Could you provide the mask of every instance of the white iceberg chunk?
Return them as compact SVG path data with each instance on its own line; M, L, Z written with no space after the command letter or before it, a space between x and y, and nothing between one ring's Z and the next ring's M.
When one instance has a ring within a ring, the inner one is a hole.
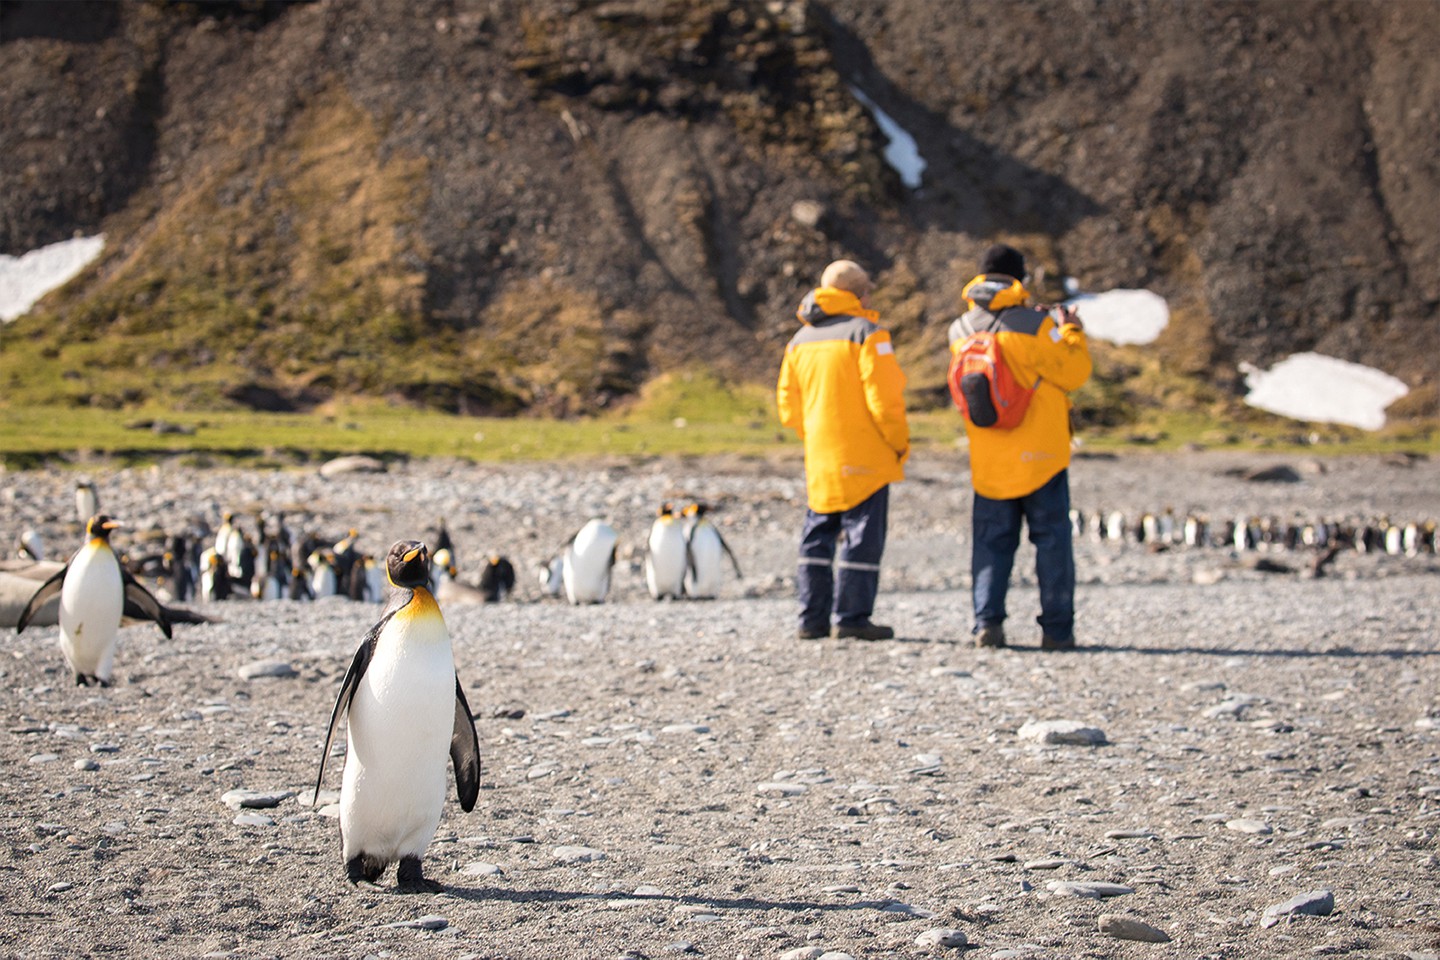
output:
M1404 382L1380 370L1316 353L1307 352L1293 355L1265 371L1248 364L1241 365L1249 391L1244 401L1254 407L1298 420L1346 424L1368 430L1377 430L1385 425L1384 409L1409 391Z

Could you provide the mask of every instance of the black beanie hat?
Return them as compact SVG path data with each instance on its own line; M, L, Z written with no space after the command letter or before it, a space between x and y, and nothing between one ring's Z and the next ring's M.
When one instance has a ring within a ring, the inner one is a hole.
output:
M995 244L986 250L980 262L980 269L983 274L997 273L1012 277L1017 280L1023 280L1026 274L1025 257L1013 247L1003 244Z

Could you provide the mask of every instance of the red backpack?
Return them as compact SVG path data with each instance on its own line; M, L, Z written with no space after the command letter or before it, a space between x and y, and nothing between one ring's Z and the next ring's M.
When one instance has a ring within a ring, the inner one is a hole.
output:
M953 346L947 381L953 401L968 421L978 427L1005 430L1016 428L1022 421L1039 379L1028 387L1017 380L1002 355L997 332L982 331L973 333Z

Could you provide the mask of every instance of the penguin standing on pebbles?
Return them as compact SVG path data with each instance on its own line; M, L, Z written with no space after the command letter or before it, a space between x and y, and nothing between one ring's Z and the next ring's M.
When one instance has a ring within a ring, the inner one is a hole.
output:
M500 602L506 599L514 589L516 576L513 565L507 558L493 553L487 560L480 576L479 586L486 602Z
M616 556L618 535L612 526L597 518L589 520L564 547L561 556L561 576L566 597L572 605L605 602L611 583L611 575Z
M682 524L669 503L665 503L659 509L650 529L644 561L644 571L648 590L653 599L681 599L688 562L687 538Z
M95 485L90 479L81 479L76 482L75 489L75 502L77 514L77 518L80 523L88 523L89 519L99 514L99 496Z
M76 685L89 685L92 681L103 687L109 687L122 613L153 620L168 639L172 630L164 608L155 597L123 569L109 542L110 533L122 524L100 513L87 522L87 542L75 553L65 567L40 586L24 608L17 622L16 633L21 632L46 601L58 594L60 599L59 620L61 649L75 676Z
M712 598L718 595L724 572L723 558L728 558L737 578L743 578L738 561L720 532L705 515L707 507L696 502L685 509L687 521L685 532L687 547L687 568L684 584L686 595L698 599Z
M445 762L447 753L454 765L458 798L464 812L475 808L482 768L473 717L455 669L451 642L442 614L429 588L429 552L423 543L402 540L391 547L385 561L388 579L397 588L380 619L361 643L346 674L331 717L315 788L318 794L331 741L343 715L348 715L348 744L340 800L342 852L349 882L373 884L391 862L398 861L397 880L401 892L436 892L444 887L422 876L422 857L438 826L446 792Z

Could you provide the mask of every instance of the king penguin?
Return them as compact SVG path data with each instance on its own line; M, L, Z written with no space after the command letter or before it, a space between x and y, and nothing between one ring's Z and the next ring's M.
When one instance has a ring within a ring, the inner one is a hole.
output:
M687 568L687 541L682 521L675 513L670 503L664 503L659 509L650 529L644 561L644 569L647 587L653 599L681 599Z
M618 535L611 525L600 519L590 519L564 547L561 558L561 574L566 597L571 604L595 603L605 602L610 587L612 570L615 560Z
M687 595L696 598L712 598L718 595L724 572L723 558L728 558L737 578L743 578L738 561L718 529L705 516L706 508L703 504L695 503L686 508L687 569L684 586Z
M496 554L491 554L480 574L479 586L486 602L503 602L514 589L516 576L513 565L506 557Z
M88 523L89 519L99 514L99 498L95 484L87 478L76 481L75 489L75 502L77 514L77 518L80 523Z
M87 542L74 554L66 565L36 590L19 617L16 630L19 634L48 599L59 594L60 647L75 676L77 686L94 682L105 688L110 685L119 627L124 612L154 621L168 639L172 630L164 608L155 597L123 569L109 542L110 533L121 523L99 513L87 521Z
M402 540L391 547L386 558L386 575L396 589L379 622L369 631L354 655L333 710L317 778L318 795L331 742L342 716L348 714L348 743L340 799L342 854L351 884L374 883L390 863L398 861L397 880L401 892L434 892L444 888L422 876L422 856L438 827L446 791L445 762L447 752L454 766L458 798L464 812L472 811L478 797L481 767L474 719L455 670L451 641L441 612L429 588L429 555L424 543Z

